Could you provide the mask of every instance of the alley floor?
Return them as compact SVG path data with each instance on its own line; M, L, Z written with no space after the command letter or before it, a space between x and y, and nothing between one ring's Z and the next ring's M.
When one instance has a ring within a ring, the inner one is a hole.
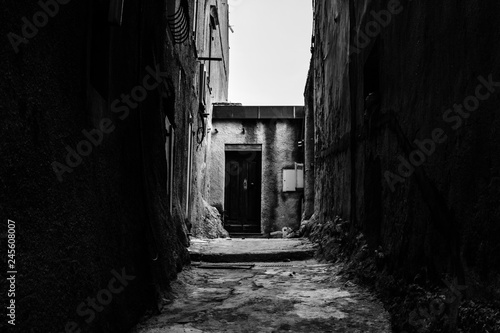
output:
M147 320L136 327L132 332L136 333L185 332L201 333L206 332L357 332L390 332L389 316L379 301L366 290L347 281L339 275L340 269L338 265L320 263L312 258L304 260L272 262L213 263L194 262L180 274L178 279L172 283L173 298L162 310L160 314Z

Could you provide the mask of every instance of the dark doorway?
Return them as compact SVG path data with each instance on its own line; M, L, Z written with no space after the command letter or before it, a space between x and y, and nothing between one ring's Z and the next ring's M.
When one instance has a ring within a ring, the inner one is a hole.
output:
M241 150L239 151L226 151L225 158L225 220L224 222L226 230L230 233L261 233L260 219L261 213L261 167L262 155L261 151L255 151Z

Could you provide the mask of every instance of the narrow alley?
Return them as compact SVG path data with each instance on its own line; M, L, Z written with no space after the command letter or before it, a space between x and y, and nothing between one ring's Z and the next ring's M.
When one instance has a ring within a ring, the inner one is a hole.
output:
M172 285L172 290L160 314L150 318L138 326L132 333L189 332L198 333L211 332L391 332L389 317L382 304L368 291L354 284L339 274L341 266L328 263L320 263L312 257L312 245L306 241L297 239L227 239L216 241L205 241L193 247L197 257L211 262L192 262L192 267L182 272L179 277ZM240 259L252 260L245 262L234 262L233 254L238 254ZM303 260L291 261L288 257L303 257ZM254 262L255 259L266 260L265 262ZM271 261L277 259L285 259L281 261Z

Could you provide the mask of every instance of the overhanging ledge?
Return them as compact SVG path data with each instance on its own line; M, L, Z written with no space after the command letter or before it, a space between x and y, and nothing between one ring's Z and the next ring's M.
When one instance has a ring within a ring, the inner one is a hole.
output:
M213 119L300 119L304 118L304 106L250 106L215 104L213 107Z

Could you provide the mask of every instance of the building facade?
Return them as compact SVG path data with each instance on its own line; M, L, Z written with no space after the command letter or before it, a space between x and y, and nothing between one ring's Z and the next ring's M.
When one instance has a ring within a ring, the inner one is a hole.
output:
M204 173L209 139L207 127L210 122L212 101L225 101L227 97L228 55L227 34L228 15L227 2L219 0L127 1L120 0L75 2L47 0L38 3L16 2L5 6L0 25L5 44L1 54L3 78L0 83L2 99L0 151L5 162L0 165L1 211L19 227L19 261L24 267L18 279L17 328L28 333L34 327L43 332L83 332L126 331L149 309L158 307L169 283L188 261L189 229L198 218L200 199L206 192ZM85 301L98 295L117 274L128 279L126 286L97 312Z
M248 106L220 104L215 106L212 121L211 155L209 202L222 213L225 230L233 234L260 234L269 236L272 232L279 231L284 227L298 229L300 224L303 195L303 122L304 112L302 106Z

